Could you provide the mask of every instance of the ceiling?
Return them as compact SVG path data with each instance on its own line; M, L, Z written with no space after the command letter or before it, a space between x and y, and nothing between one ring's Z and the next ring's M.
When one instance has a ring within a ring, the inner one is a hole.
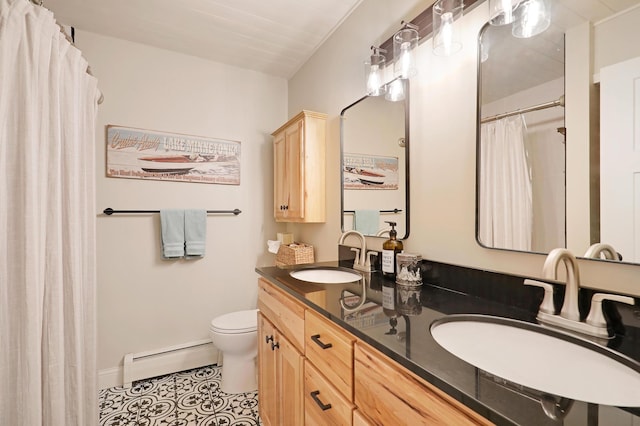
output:
M363 0L112 0L44 0L44 6L53 11L58 22L78 29L183 53L288 79L293 76L318 48ZM541 45L559 45L564 29L586 20L595 22L619 11L638 4L640 0L548 0L554 10L553 25L544 35L533 40L530 48L540 50ZM522 78L528 74L527 69L540 69L522 61ZM531 56L543 60L548 59L535 52ZM556 57L561 58L564 53L558 51ZM498 75L497 81L503 81Z
M363 0L123 0L44 0L44 6L53 12L58 22L78 29L183 53L284 78L290 78L358 5Z

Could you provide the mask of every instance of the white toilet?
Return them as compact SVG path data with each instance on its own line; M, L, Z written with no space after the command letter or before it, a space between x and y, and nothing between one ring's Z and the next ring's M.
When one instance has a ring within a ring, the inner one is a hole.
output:
M228 313L217 317L211 321L210 332L214 345L223 355L221 390L227 393L240 393L251 392L257 390L256 371L256 360L258 347L257 342L257 309L252 309Z

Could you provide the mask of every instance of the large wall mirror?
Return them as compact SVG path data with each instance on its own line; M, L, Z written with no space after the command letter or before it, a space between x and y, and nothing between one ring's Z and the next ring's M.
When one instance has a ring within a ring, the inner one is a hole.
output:
M395 222L398 239L405 239L409 234L409 81L404 79L397 79L386 86L394 85L394 95L404 94L391 100L389 96L365 96L342 110L341 115L341 159L342 231L356 230L368 236L388 238L390 228L388 222Z
M498 26L487 24L479 35L477 161L477 241L485 247L547 254L555 247L566 247L580 257L640 264L640 172L640 68L640 45L634 41L640 38L640 3L636 1L616 1L604 3L597 0L557 0L547 2L552 22L546 30L530 38L515 37L514 24ZM521 1L519 7L532 1Z

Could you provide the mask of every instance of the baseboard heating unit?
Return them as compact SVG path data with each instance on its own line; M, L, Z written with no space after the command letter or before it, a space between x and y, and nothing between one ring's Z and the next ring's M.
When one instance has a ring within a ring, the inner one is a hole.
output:
M128 388L135 381L191 369L213 364L220 363L218 351L214 346L210 338L197 341L176 345L160 349L135 353L129 353L124 356L122 375L123 379L123 387Z

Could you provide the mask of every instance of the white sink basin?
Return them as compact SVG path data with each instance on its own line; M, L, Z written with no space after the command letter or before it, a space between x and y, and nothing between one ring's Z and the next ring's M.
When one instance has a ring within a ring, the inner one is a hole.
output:
M296 279L307 282L327 284L335 284L356 282L362 280L362 275L358 273L343 269L333 268L312 268L308 269L303 269L290 272L290 276Z
M502 318L480 315L450 315L434 322L430 329L433 338L446 350L472 365L509 381L550 394L581 401L623 407L640 407L640 364L625 356L588 341L533 324Z

